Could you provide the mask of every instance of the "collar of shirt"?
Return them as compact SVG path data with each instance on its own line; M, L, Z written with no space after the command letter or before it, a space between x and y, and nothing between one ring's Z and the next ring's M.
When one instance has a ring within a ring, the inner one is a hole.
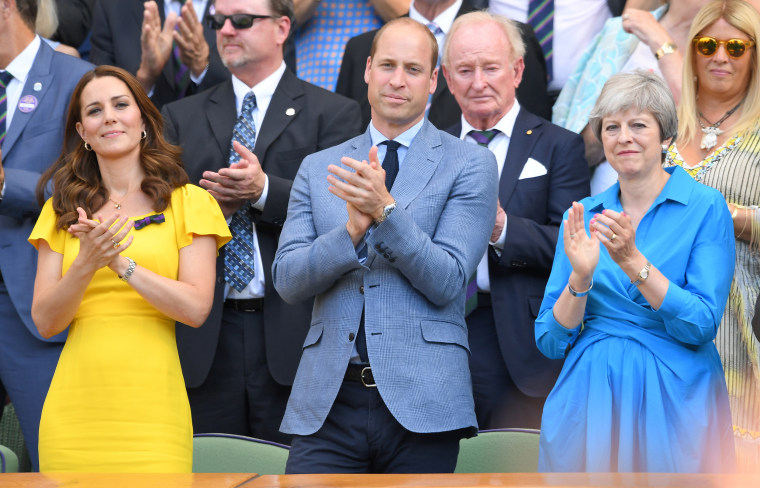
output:
M164 2L164 10L165 18L168 17L169 13L173 12L180 16L180 13L182 5L179 0L168 0ZM206 8L207 0L192 0L192 4L194 8L197 17L202 24L204 21L204 15Z
M285 71L286 67L284 61L277 70L253 87L247 85L234 75L231 78L236 101L236 114L240 114L245 96L252 90L256 98L256 108L254 111L254 120L257 128L260 127L269 104L278 85Z
M500 131L492 140L488 147L494 155L496 159L499 178L501 177L507 154L512 133L520 107L519 103L515 100L511 108L497 123L497 124L489 129L496 129ZM477 130L467 122L462 115L462 130L459 138L469 143L478 143L468 134L472 130Z
M426 18L415 9L413 1L409 8L409 17L425 25L432 22L439 26L445 35L448 33L462 4L462 0L456 0L453 4L438 15L438 16L431 20Z
M392 140L394 140L402 145L397 149L400 169L409 147L420 130L425 120L424 117L422 120ZM381 163L384 159L387 148L386 144L380 144L389 139L379 132L374 126L372 122L369 123L369 129L372 145L378 147L378 158Z
M692 177L679 166L674 166L663 169L671 175L660 193L655 199L652 205L652 209L666 200L677 202L687 206L693 188L684 183ZM605 209L614 210L618 212L622 210L622 205L619 198L620 194L620 186L618 181L607 190L591 198L587 210L598 213Z

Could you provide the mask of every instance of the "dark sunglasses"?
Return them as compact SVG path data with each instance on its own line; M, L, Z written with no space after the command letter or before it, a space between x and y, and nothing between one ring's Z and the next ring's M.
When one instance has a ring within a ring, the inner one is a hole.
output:
M747 49L752 47L755 43L752 41L745 41L741 39L718 40L712 37L704 36L694 38L693 42L698 52L705 56L710 56L714 55L720 45L724 45L726 51L729 56L736 58L743 56Z
M234 29L247 29L251 27L256 19L276 18L275 16L269 15L245 14L236 14L230 15L215 14L206 16L206 21L209 28L213 30L221 30L227 19L229 19Z

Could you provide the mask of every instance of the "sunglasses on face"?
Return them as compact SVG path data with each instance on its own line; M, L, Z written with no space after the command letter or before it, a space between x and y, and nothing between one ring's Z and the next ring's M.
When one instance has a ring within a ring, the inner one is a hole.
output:
M740 39L719 40L712 37L704 36L702 37L693 38L693 42L698 52L705 56L711 56L715 54L719 46L723 45L728 55L734 58L740 58L747 50L756 44L752 41L747 41Z
M235 14L231 15L213 14L206 17L208 27L213 30L218 30L222 29L227 19L229 19L234 29L247 29L251 27L256 19L277 18L274 16L268 15L246 14Z

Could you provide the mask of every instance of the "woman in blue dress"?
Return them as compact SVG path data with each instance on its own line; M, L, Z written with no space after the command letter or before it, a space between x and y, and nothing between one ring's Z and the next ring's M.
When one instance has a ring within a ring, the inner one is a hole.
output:
M591 128L603 145L606 157L619 174L619 182L603 193L572 204L563 223L552 272L536 324L536 339L539 349L549 358L566 358L563 369L545 405L542 418L539 471L702 472L733 472L735 460L727 392L720 358L713 342L726 303L734 266L734 240L731 216L719 191L695 182L681 167L662 169L662 151L677 134L676 110L670 91L660 78L648 72L638 71L612 76L603 89L590 118Z

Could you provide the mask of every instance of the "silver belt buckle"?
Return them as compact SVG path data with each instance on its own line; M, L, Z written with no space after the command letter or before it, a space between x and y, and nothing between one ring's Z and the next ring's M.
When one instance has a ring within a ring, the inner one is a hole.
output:
M371 366L367 366L362 369L360 377L362 382L363 386L368 387L376 387L376 383L374 383L368 384L365 380L365 373L367 372L371 373Z

